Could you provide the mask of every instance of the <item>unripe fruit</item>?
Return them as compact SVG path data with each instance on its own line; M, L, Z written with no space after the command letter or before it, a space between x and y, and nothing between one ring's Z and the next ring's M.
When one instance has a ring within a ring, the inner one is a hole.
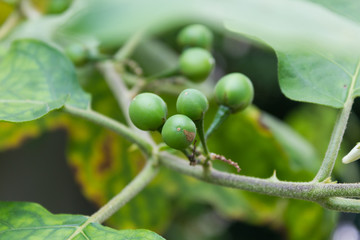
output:
M165 123L162 129L162 137L165 143L169 146L176 149L181 150L186 148L191 145L196 136L196 127L194 123L191 119L186 116L181 114L177 114L169 118Z
M130 118L134 125L140 129L145 130L156 130L160 128L164 123L166 119L167 113L167 107L165 102L159 96L152 93L143 93L138 95L134 98L130 104L129 108L129 112Z
M244 75L240 73L231 73L221 78L218 82L215 87L215 96L218 104L226 106L230 108L232 112L240 111L244 109L251 104L254 95L254 91L253 86L249 78Z
M177 111L178 112L187 116L193 120L198 120L202 118L203 118L204 113L207 111L209 106L208 101L204 94L199 91L195 89L187 89L183 91L182 91L178 97L176 105Z
M178 35L177 39L177 43L183 48L188 47L200 47L206 49L211 49L212 44L213 40L213 35L211 31L205 26L200 24L194 24L186 27L182 29Z
M211 54L207 50L200 48L189 48L181 54L179 62L180 66L180 70L186 77L195 82L201 82L205 80L211 72L213 68L214 64L214 60Z

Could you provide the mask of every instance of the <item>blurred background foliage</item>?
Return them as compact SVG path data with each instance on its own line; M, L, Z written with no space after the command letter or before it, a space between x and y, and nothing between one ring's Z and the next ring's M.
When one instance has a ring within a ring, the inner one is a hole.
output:
M156 22L152 37L144 38L130 59L135 61L142 70L144 77L177 67L177 57L181 50L176 45L176 36L181 27L188 23L199 22L208 24L215 32L215 44L212 52L216 60L216 68L206 83L196 86L208 95L211 105L205 119L206 127L210 124L217 107L212 98L212 88L218 78L227 73L236 71L244 73L253 81L255 89L254 106L243 112L231 116L209 141L209 150L224 155L239 163L242 170L240 174L265 178L271 177L275 171L279 180L308 181L314 177L324 155L336 116L336 110L327 107L290 101L281 93L277 78L277 60L274 51L265 45L259 45L242 36L222 29L215 20L224 16L214 9L220 6L232 14L241 14L230 8L247 3L249 7L240 13L255 7L247 1L240 3L228 0L222 4L206 4L202 1L186 2L196 10L179 8L179 14L168 22L160 22L181 5L154 8L152 2L137 1L127 2L126 8L113 11L106 15L101 15L102 10L127 1L105 1L89 3L86 10L75 15L64 23L67 8L72 4L72 0L32 0L32 4L45 16L41 19L22 24L8 39L23 37L37 37L51 42L57 46L62 46L73 40L89 45L99 45L103 53L112 53L118 48L145 23ZM104 204L124 187L142 168L144 160L137 148L109 131L80 119L74 118L60 112L54 112L36 121L16 124L1 122L0 127L0 200L39 202L52 212L91 214L98 207ZM162 168L160 175L142 192L110 219L107 223L118 229L143 228L157 232L169 239L263 239L329 239L336 226L343 221L359 225L359 219L354 214L339 214L309 202L276 198L207 184ZM97 71L93 62L89 62L77 68L79 80L85 90L92 94L92 106L95 110L123 122L122 113L103 78ZM170 116L175 113L176 94L185 88L179 79L173 78L149 84L148 89L161 95L167 101ZM339 160L356 143L360 134L357 103L356 102L340 153ZM249 26L256 25L258 31L264 31L263 39L278 45L283 43L277 39L290 39L287 27L276 30L281 35L275 38L263 30L269 26L259 26L250 19L248 24L237 20L231 29L242 27L251 34ZM359 165L343 166L337 161L334 180L342 182L359 182ZM2 0L0 4L0 25L4 22L14 9L14 2ZM136 84L137 76L131 70L122 76L130 86ZM236 173L235 168L216 161L214 167L224 171ZM306 41L313 30L300 29L302 40ZM342 8L323 0L321 3L342 13ZM348 41L340 37L327 44ZM335 31L337 26L327 28L328 32ZM61 22L61 32L55 32L56 28ZM287 14L274 20L286 20ZM154 139L160 139L159 133L154 133ZM84 34L88 38L79 38L77 34ZM321 37L311 40L319 43ZM194 18L195 13L204 14ZM215 21L209 20L213 13ZM200 11L199 4L205 4ZM48 26L44 30L38 26ZM292 20L296 25L299 19ZM274 1L278 4L286 1Z

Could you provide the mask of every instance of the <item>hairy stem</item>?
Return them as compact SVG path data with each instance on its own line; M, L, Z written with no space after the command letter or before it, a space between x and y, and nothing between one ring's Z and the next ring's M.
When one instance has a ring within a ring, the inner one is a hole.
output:
M142 171L136 176L134 180L127 185L120 193L110 200L107 204L102 207L96 212L83 224L68 238L69 240L73 239L90 224L95 222L102 223L109 218L134 197L150 183L153 178L157 175L158 171L158 166L154 165L154 164L150 159L146 164Z
M217 130L222 123L228 118L231 112L229 108L225 106L221 105L220 105L218 110L216 114L212 123L206 133L205 138L206 139L208 139L211 134L216 130Z
M10 32L17 24L21 18L21 17L20 13L16 10L13 11L13 12L7 19L3 24L0 29L0 40L7 36Z
M321 166L318 172L313 181L316 182L320 182L331 176L340 147L343 137L347 124L353 103L353 93L356 81L359 74L360 62L357 66L354 74L352 80L351 85L349 88L348 96L343 108L340 113L336 121L334 128L328 147L327 151L324 158Z
M126 139L138 145L141 150L146 154L144 155L150 156L152 152L153 146L149 142L144 140L143 138L123 124L90 109L85 110L74 107L65 104L64 109L65 111L73 115L78 116L85 119L114 131L115 132L122 136Z
M117 195L112 199L104 206L95 213L90 218L92 222L97 222L101 223L105 221L135 196L148 185L153 178L157 175L158 171L158 166L155 166L151 160L148 160L143 170L137 175L135 179L131 182Z
M140 136L146 140L153 145L155 144L151 137L147 132L141 131L135 127L130 118L128 111L131 99L130 93L123 80L119 74L116 70L114 64L110 61L106 61L98 64L98 69L102 72L109 87L116 99L122 111L128 125Z
M31 19L37 19L42 16L41 15L39 11L37 11L30 0L22 0L20 3L20 8L21 12L26 18Z
M330 209L338 211L345 212L360 213L360 200L356 199L351 199L338 197L335 197L331 198L327 198L318 202L324 207Z
M123 114L128 124L133 126L130 119L128 112L128 110L130 103L130 98L128 90L119 74L116 70L113 63L110 61L104 61L106 62L102 62L97 65L98 68L104 76L107 83L118 103L123 112Z
M290 182L282 181L272 178L266 179L237 175L219 171L214 169L209 170L208 174L204 175L203 167L197 166L190 166L182 159L165 152L161 152L159 155L161 164L179 173L185 174L207 182L223 186L245 190L258 193L281 197L308 200L322 203L325 198L334 197L360 197L360 184L355 183L345 184L325 183L303 182Z
M345 106L341 111L336 121L335 125L328 147L327 151L324 158L321 166L318 172L313 181L315 181L319 182L323 181L331 175L340 147L350 113L352 104L352 101L345 105Z

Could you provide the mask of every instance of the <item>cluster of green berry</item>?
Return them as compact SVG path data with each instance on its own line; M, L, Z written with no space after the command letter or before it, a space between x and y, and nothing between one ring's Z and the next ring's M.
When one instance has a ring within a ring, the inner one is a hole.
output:
M129 107L129 113L131 120L135 126L142 130L157 131L161 132L164 142L173 148L181 150L186 148L194 141L196 134L196 127L193 121L198 115L202 116L209 106L206 98L200 91L193 89L187 89L182 92L179 97L177 103L177 109L180 114L175 115L167 119L167 106L163 99L157 95L152 93L143 93L136 96L132 101ZM191 107L190 111L186 106L191 105L191 102L195 103ZM202 113L200 114L196 112L202 109ZM200 97L202 101L198 101L197 97Z
M213 39L213 35L211 31L206 27L202 25L198 24L194 24L186 27L180 31L177 40L178 44L185 50L181 54L179 60L179 64L180 72L186 77L190 80L198 83L204 81L208 77L212 70L215 64L215 60L209 51L211 50Z
M157 95L152 93L142 93L136 96L130 104L129 109L130 118L134 125L140 129L150 131L159 131L165 143L172 148L181 150L189 157L187 150L195 139L197 135L202 145L203 153L206 158L210 157L207 149L206 142L207 138L218 128L231 113L235 113L244 109L252 103L254 92L251 81L244 75L240 73L231 73L221 78L216 85L214 94L219 107L218 111L212 123L206 133L204 134L203 122L205 114L209 107L208 101L205 95L197 89L186 89L179 94L176 104L177 114L167 119L167 106L163 99ZM213 67L214 61L210 53L205 49L210 49L213 37L211 32L204 26L196 24L186 27L180 33L178 39L179 44L183 47L189 47L184 51L180 57L180 68L183 74L192 80L197 81L206 79Z
M158 130L162 135L164 142L171 147L179 150L186 149L194 141L197 130L199 134L203 134L202 124L205 113L208 109L209 105L208 101L204 94L195 89L186 89L179 94L176 104L176 108L179 113L167 119L167 106L163 99L157 95L152 93L142 93L136 96L129 105L129 115L134 125L140 129L150 131L154 131ZM217 101L220 105L218 113L206 134L206 138L221 124L230 113L234 113L247 107L252 102L253 96L253 88L249 79L241 73L231 73L219 80L215 87L215 96ZM202 143L202 136L199 136ZM204 150L206 145L203 145Z

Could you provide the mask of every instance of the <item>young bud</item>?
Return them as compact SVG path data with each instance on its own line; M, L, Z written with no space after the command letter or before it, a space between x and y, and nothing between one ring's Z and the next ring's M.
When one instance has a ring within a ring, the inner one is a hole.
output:
M355 161L359 159L360 157L360 142L358 143L357 143L355 147L345 156L343 157L342 162L345 164L347 164Z

